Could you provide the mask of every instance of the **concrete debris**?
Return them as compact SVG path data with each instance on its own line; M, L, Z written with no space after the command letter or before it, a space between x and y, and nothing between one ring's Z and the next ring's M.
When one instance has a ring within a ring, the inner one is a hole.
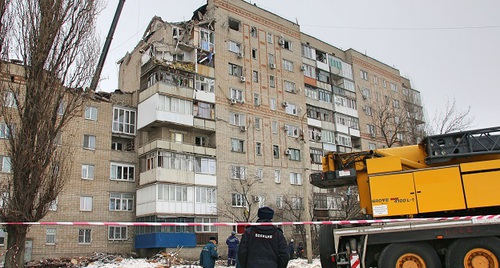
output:
M30 262L26 264L26 268L45 267L49 268L70 267L91 267L95 266L97 267L109 264L120 264L126 259L128 262L132 256L123 256L119 254L93 253L92 255L83 257L71 258L48 258ZM146 262L152 264L156 268L184 267L190 267L197 264L197 262L186 261L182 258L178 257L181 247L172 252L160 252L150 258L145 259Z

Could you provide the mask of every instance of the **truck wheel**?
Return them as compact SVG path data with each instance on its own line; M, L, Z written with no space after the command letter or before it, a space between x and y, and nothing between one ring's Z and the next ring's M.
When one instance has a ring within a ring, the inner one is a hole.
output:
M500 239L493 237L484 237L480 238L476 238L460 239L453 242L448 248L446 254L445 263L447 268L499 268L500 252Z
M329 224L327 225L321 225L319 233L319 245L320 257L321 267L324 268L334 268L337 266L332 262L331 258L331 254L335 253L334 247L333 234L334 226Z
M378 260L378 268L442 268L439 257L434 249L426 243L420 242L418 243L396 243L390 244L383 249Z

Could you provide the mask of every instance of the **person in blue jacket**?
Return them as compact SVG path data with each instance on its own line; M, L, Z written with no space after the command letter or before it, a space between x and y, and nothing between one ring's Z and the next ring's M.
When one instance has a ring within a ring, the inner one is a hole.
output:
M210 242L205 245L202 250L200 254L200 265L204 268L214 268L215 266L215 262L218 258L218 254L216 244L217 246L217 238L215 237L211 237L209 238Z
M226 239L226 243L228 247L228 261L227 265L230 266L236 265L236 258L239 241L239 239L235 236L236 232L234 231L232 231L230 236Z

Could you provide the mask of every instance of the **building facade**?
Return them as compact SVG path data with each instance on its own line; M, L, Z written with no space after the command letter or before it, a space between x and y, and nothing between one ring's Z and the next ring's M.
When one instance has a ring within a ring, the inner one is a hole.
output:
M258 207L266 205L275 208L275 221L302 221L309 212L317 219L337 219L348 217L345 207L354 194L348 189L328 190L311 187L308 183L309 174L322 170L321 158L327 151L349 152L416 143L424 122L420 93L411 87L410 80L401 76L397 69L351 49L345 51L300 31L299 25L244 1L208 0L188 21L172 23L153 17L141 41L119 61L119 89L113 93L97 93L79 117L68 126L74 134L63 137L63 146L75 147L74 173L57 202L56 208L47 215L46 221L128 221L190 223L241 222L255 221ZM35 227L29 233L32 257L79 255L89 252L148 252L167 247L193 247L207 242L210 236L218 235L221 242L232 230L242 233L242 228L206 226L145 227ZM301 237L301 228L284 226L286 237ZM381 124L385 117L390 118L390 124Z

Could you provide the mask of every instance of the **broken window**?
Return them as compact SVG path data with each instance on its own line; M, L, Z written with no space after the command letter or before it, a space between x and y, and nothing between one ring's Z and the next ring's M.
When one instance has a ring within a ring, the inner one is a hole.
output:
M293 47L292 46L292 42L284 39L282 37L279 41L279 44L284 48L288 50L292 51Z
M252 57L253 59L257 59L257 49L253 48L252 49Z
M236 31L239 31L240 25L240 21L232 18L229 18L228 20L229 28Z
M250 33L251 37L252 37L256 38L257 36L257 28L252 26L251 29Z
M229 74L235 76L242 76L242 68L241 66L230 63L228 64L229 70Z
M316 51L316 60L324 63L327 63L327 54L324 52L317 50Z
M200 35L199 44L200 48L206 51L214 51L214 34L212 31L205 29L201 28L203 29L200 29Z

